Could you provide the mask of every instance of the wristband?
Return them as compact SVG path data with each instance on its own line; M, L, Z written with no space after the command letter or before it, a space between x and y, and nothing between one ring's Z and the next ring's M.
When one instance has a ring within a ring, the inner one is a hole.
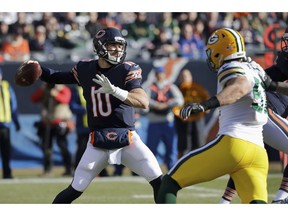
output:
M212 97L206 101L202 102L203 103L200 103L203 107L205 111L209 109L216 108L220 106L220 103L216 96L214 96Z
M113 94L112 92L112 95L122 101L122 102L126 100L128 96L128 91L122 89L118 87L115 87L115 90Z

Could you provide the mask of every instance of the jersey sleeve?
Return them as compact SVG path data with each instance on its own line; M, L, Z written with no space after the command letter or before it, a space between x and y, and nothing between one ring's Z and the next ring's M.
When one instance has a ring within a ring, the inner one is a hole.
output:
M125 86L126 90L130 91L131 90L137 88L142 88L141 83L142 85L142 70L140 66L132 62L124 62L127 72L125 80Z
M224 65L219 71L217 77L219 85L220 83L223 86L225 86L225 83L229 80L238 76L245 76L245 69L238 64L226 64L228 65Z
M288 61L287 54L284 52L279 52L276 60L276 64L277 66L283 74L287 77L288 77L288 69L287 71L288 65Z
M47 83L62 84L76 84L77 82L77 81L73 75L72 71L59 71L49 68L41 66L42 72L42 73L40 77L41 80L47 82Z

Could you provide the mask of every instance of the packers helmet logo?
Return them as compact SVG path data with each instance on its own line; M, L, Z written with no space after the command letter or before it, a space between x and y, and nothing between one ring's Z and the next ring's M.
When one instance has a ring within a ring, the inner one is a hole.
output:
M208 40L208 44L212 45L212 44L216 43L219 39L218 35L216 34L212 35Z

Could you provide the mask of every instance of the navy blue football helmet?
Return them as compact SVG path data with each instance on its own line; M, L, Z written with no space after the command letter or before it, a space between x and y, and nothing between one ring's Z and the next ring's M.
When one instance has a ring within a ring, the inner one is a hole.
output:
M111 27L107 27L109 28L102 29L97 32L93 39L94 51L100 58L104 58L107 61L112 64L118 64L122 63L125 59L126 55L127 42L126 41L121 33L121 31L116 28ZM112 44L114 43L119 43L123 46L123 50L118 52L122 52L117 56L114 56L110 55L109 50L107 50L107 46L108 44Z

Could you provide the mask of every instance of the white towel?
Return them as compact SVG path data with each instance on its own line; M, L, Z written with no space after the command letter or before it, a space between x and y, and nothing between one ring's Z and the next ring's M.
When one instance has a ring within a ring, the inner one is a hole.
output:
M121 158L122 148L114 150L109 150L109 156L108 163L111 164L116 164L120 165L121 163Z

